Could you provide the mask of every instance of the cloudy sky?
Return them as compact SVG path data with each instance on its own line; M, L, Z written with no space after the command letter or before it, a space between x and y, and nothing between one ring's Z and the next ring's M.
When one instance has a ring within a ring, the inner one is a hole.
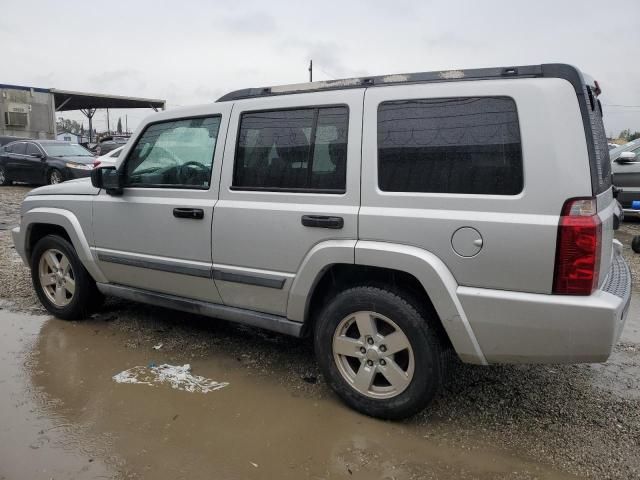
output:
M325 1L321 2L277 1L140 0L97 2L69 0L61 1L1 0L0 5L0 83L167 99L168 108L213 101L227 91L239 88L306 81L308 60L314 60L314 79L320 79L446 69L558 62L573 63L602 83L607 133L617 133L624 128L640 129L640 0L591 1L553 0L520 1L514 0ZM149 111L128 111L129 127L135 126ZM106 125L106 112L99 111L94 119L99 129ZM124 112L111 112L112 126ZM81 121L82 115L65 114Z

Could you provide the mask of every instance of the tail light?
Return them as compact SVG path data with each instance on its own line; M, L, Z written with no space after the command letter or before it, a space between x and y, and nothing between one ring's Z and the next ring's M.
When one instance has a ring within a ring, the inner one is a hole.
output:
M598 282L602 236L602 226L597 213L596 198L577 198L568 200L564 204L559 222L556 253L553 293L567 295L590 295L597 286Z

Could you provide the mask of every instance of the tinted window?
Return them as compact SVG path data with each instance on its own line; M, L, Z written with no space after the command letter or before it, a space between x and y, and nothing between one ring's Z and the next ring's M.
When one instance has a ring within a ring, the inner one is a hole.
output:
M209 189L213 160L220 122L220 116L178 120L154 124L147 128L128 157L126 165L126 178L128 186L194 188Z
M26 143L24 142L19 142L12 145L12 153L17 154L25 154L26 147Z
M341 192L345 190L348 111L346 107L327 107L290 110L246 113L241 116L240 127L234 174L234 187L263 189L303 189L313 191Z
M519 127L515 102L508 97L467 97L384 102L378 108L378 156L379 188L385 191L512 195L519 193L523 187L522 159Z
M26 154L29 155L36 155L41 153L41 152L38 147L34 144L30 143L28 143L26 149Z

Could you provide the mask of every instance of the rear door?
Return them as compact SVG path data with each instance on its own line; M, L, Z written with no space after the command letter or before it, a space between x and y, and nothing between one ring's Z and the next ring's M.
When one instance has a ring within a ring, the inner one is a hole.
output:
M220 188L220 198L214 212L213 245L214 276L224 304L282 315L286 313L288 293L303 260L312 248L328 240L357 240L357 219L360 200L360 167L363 89L268 97L235 102L231 119Z
M24 176L26 181L33 183L43 183L45 179L45 171L46 161L43 156L44 154L40 148L34 143L28 142L26 145L25 155L23 161Z
M26 142L16 142L11 145L11 151L8 155L7 162L7 172L9 177L13 180L23 182L27 181L25 165L24 165L26 146Z

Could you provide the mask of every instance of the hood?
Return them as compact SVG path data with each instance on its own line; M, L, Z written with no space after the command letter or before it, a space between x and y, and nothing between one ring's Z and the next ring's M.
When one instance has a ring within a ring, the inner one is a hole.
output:
M90 178L82 178L79 179L67 181L57 184L40 187L30 191L26 196L45 195L98 195L99 189L93 186Z
M91 156L70 156L58 157L50 156L50 158L54 158L65 162L85 164L91 164L95 161L95 157Z

